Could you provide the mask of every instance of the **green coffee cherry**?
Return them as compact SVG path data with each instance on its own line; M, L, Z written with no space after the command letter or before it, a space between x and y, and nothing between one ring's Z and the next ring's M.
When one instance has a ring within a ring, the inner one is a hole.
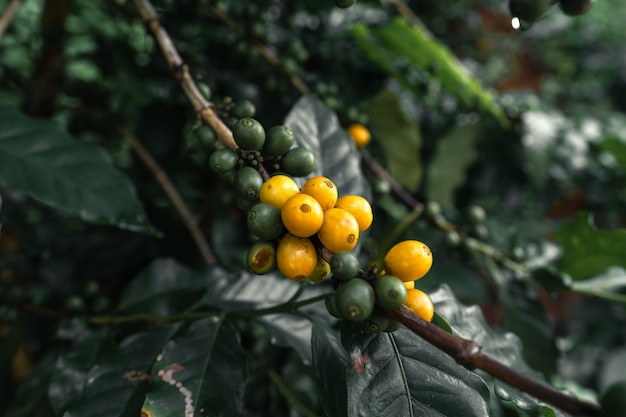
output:
M247 219L247 226L249 231L259 238L265 240L270 240L278 238L282 232L284 227L281 218L280 211L271 205L264 203L258 203L251 208L248 212Z
M235 117L240 118L251 118L256 114L256 109L254 105L251 101L247 100L243 100L236 103L232 109L232 113Z
M263 149L263 154L269 156L278 156L287 153L293 145L295 141L293 131L289 128L283 125L278 125L268 129L266 140Z
M467 212L467 216L468 220L472 223L477 224L484 222L486 218L486 212L482 206L476 205L472 205L468 207Z
M266 136L264 128L257 120L248 117L240 119L232 126L233 137L238 146L242 149L247 150L259 150L263 146Z
M339 280L346 281L356 276L360 269L360 265L356 256L350 252L346 251L341 251L332 255L329 263L334 276Z
M387 314L382 311L378 309L374 309L371 315L367 318L365 322L369 331L373 333L378 333L386 331L389 325L391 318Z
M282 158L280 162L280 166L283 171L289 175L296 177L304 177L312 173L316 164L315 157L311 151L305 148L297 147L288 151Z
M251 167L246 166L238 170L234 178L234 187L240 196L248 200L253 200L257 198L261 187L263 183L263 179L257 170Z
M331 274L331 269L329 263L320 257L318 257L318 261L315 269L313 273L308 277L311 281L315 283L319 283L325 281Z
M249 270L254 273L260 275L266 274L275 270L277 266L276 255L276 247L274 243L270 241L259 240L253 243L249 249L246 258L246 263Z
M374 283L376 299L379 305L388 308L393 309L401 307L405 301L407 296L407 291L402 280L392 275L382 275L377 277Z
M364 280L359 278L354 278L339 286L335 294L336 305L341 315L347 319L353 321L362 321L368 318L372 313L375 303L375 295L372 286Z
M340 8L347 8L353 6L356 2L356 0L335 0L335 5Z
M509 0L509 9L512 16L531 23L537 20L545 14L555 2L554 0Z
M325 305L327 310L333 317L338 318L343 318L341 313L338 308L336 304L336 299L335 294L329 294L325 299Z
M232 170L237 165L238 157L236 153L229 149L223 148L224 149L219 149L212 152L209 158L209 166L211 170L219 174L224 174Z
M390 318L389 317L388 325L384 332L390 333L395 331L399 329L402 325L401 323L394 319Z
M597 0L559 0L559 6L563 13L570 16L578 16L582 15L586 13L593 7Z

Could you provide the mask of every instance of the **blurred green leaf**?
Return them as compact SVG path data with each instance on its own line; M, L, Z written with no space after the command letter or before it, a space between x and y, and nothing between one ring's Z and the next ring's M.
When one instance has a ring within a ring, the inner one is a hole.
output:
M626 270L621 267L610 267L606 272L590 279L581 280L572 282L570 289L574 292L590 296L593 296L619 302L626 303Z
M453 55L448 49L419 26L410 24L406 19L399 17L391 20L386 26L380 26L372 29L362 23L358 23L353 27L352 32L360 46L372 60L393 77L417 94L423 94L415 86L408 72L413 68L430 75L440 83L449 93L454 95L466 105L478 105L497 119L502 126L508 126L509 123L502 109L496 101L492 93L486 90Z
M467 180L466 170L476 158L475 147L480 138L483 131L483 123L477 122L469 125L456 125L446 132L442 137L438 138L435 151L426 176L425 192L429 201L436 201L444 206L454 202L454 194L457 188Z
M48 386L55 362L56 356L52 353L48 353L37 365L24 382L18 388L15 398L12 402L10 407L3 416L5 417L57 417L50 404L48 397Z
M296 102L285 119L284 124L293 131L297 145L309 149L314 153L317 164L315 170L312 175L323 175L331 179L337 187L340 195L360 195L368 199L370 198L370 191L369 186L362 173L360 163L360 156L352 139L339 123L338 116L322 102L313 96L305 95Z
M157 359L166 342L178 331L179 325L163 325L148 331L134 334L124 339L116 350L106 357L98 361L85 376L83 392L81 398L70 405L63 417L90 417L105 416L109 417L139 415L141 406L149 380L149 370Z
M626 267L626 233L626 229L606 230L600 230L593 224L593 215L586 213L579 213L574 220L562 227L556 234L556 239L562 249L562 256L559 266L560 271L566 273L575 281L598 276L612 266Z
M423 168L420 156L421 144L421 133L418 125L409 118L400 106L399 100L391 90L383 90L365 110L369 118L372 131L375 135L378 143L385 153L388 168L391 175L398 183L411 192L417 191L423 174Z
M242 415L244 389L247 376L246 356L241 348L237 332L221 320L209 318L193 322L184 333L168 342L152 369L151 389L146 396L143 408L153 417L206 415L213 416L233 416Z
M54 208L62 210L90 222L110 225L155 236L160 234L150 223L132 183L113 166L107 154L97 146L75 140L51 121L29 118L12 107L0 106L0 186L15 191L21 192Z
M195 271L170 258L163 258L155 260L142 271L125 289L120 299L117 311L125 313L139 313L166 315L188 309L194 299L200 299L202 293L212 282L211 275Z
M527 376L540 381L544 380L541 374L529 367L523 358L522 345L519 338L511 333L499 332L491 328L484 318L483 314L477 305L467 306L460 304L447 285L442 285L439 289L429 294L435 306L437 313L447 320L455 335L476 342L484 353L496 360ZM546 412L551 409L538 400L500 381L494 381L495 393L498 398L522 410L532 412ZM493 381L491 376L485 375L486 380ZM497 397L492 397L493 402Z
M607 152L613 155L620 166L626 167L626 143L619 139L615 138L609 138L602 141L598 146L600 150Z
M489 391L486 384L479 376L458 365L454 360L404 327L392 333L371 334L361 323L354 324L345 322L342 328L342 341L350 355L350 367L347 372L348 396L348 415L353 416L474 416L488 416Z
M317 376L319 385L318 393L322 407L328 416L339 417L348 417L347 400L346 373L350 359L348 354L341 344L339 333L326 325L314 320L311 343L313 355L313 367Z

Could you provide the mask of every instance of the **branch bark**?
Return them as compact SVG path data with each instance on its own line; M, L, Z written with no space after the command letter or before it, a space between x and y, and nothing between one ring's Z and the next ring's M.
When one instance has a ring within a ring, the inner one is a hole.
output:
M194 110L199 118L210 127L213 129L219 139L224 145L233 150L237 149L231 130L227 127L217 115L211 103L204 98L192 76L190 69L184 62L179 54L167 32L160 23L159 17L149 0L135 0L135 3L145 24L154 37L168 63L192 105Z

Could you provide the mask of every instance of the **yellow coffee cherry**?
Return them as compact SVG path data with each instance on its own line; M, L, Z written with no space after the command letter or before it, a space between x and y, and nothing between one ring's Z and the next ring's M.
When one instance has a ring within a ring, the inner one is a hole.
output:
M311 281L315 283L319 283L325 281L331 274L331 268L328 262L326 262L322 257L318 257L317 265L313 273L308 277Z
M362 232L368 229L371 225L373 221L373 214L371 205L364 197L356 195L349 195L339 198L336 203L335 207L344 209L350 212L356 219L359 225L359 231Z
M414 289L415 287L415 281L407 281L409 282L404 282L404 284L405 288L410 289Z
M391 248L384 257L384 268L388 274L398 276L403 282L414 281L420 279L430 270L433 260L432 253L427 245L417 240L407 240L398 243Z
M365 125L359 124L351 124L347 129L349 134L358 148L361 148L365 146L369 143L371 139L371 135L369 129L364 126Z
M284 175L275 175L263 183L260 189L259 196L260 201L263 203L269 204L280 210L287 199L300 192L299 186L297 184L291 177Z
M315 198L320 204L324 211L334 207L338 197L338 191L336 186L329 178L322 176L315 176L306 181L301 190L302 193L307 194Z
M283 236L279 242L276 255L276 259L278 268L282 274L291 279L297 281L303 281L313 274L318 263L318 256L314 246L310 239L298 237L288 233Z
M333 208L324 212L324 216L323 223L318 233L318 237L323 245L332 252L349 251L355 247L359 238L359 227L358 223L352 214L346 210L339 208Z
M284 225L293 235L300 237L309 237L318 232L324 220L324 213L320 205L316 199L307 194L299 193L289 198L284 204L281 210L281 218Z
M434 306L431 299L427 294L422 291L418 289L407 289L407 296L404 305L427 322L431 321L434 315Z

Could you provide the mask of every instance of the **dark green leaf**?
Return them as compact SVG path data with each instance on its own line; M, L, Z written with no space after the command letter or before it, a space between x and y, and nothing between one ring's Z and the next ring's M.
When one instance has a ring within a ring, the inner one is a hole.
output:
M483 352L496 360L529 377L542 381L544 377L527 365L523 358L520 339L512 333L504 333L493 330L485 320L478 306L465 306L458 302L446 284L441 286L438 290L429 294L435 306L436 312L446 319L452 329L454 334L465 339L472 340L481 346ZM495 381L495 391L498 397L520 409L528 411L539 412L545 405L538 400L506 384Z
M573 280L580 280L596 276L604 272L611 266L617 266L626 267L626 233L626 229L608 230L600 230L593 224L593 216L587 213L580 213L574 220L563 227L556 233L556 238L562 249L562 256L559 266L561 271L570 275Z
M419 127L409 118L400 106L398 99L394 93L389 90L385 90L375 98L366 111L369 117L372 130L379 140L378 142L384 150L389 171L392 176L398 183L411 192L417 191L422 177L423 169L420 156L421 142L421 135Z
M342 342L350 354L350 367L347 372L348 394L348 415L353 416L482 416L488 415L489 390L486 384L480 377L457 364L454 360L407 329L402 328L393 333L372 334L360 324L346 324L342 329Z
M417 94L424 94L416 87L415 82L409 74L413 71L420 73L425 77L431 77L438 82L451 94L467 105L477 104L496 118L502 126L507 126L508 122L502 109L496 101L492 93L486 90L453 55L447 48L432 37L422 28L416 25L411 25L403 18L399 17L390 21L386 26L382 26L372 29L362 23L356 24L353 28L352 32L361 48L365 51L368 57L393 77Z
M119 347L107 357L91 368L85 377L82 399L70 405L63 417L95 417L99 416L114 417L127 417L139 415L149 377L149 371L166 343L177 331L179 325L164 325L148 331L132 335L123 340Z
M136 279L131 282L123 293L117 311L125 313L136 312L165 315L180 311L190 307L193 300L200 297L202 293L212 282L212 275L197 272L178 263L172 259L157 259L145 268Z
M425 187L425 192L429 201L436 201L445 206L453 202L456 189L465 182L467 169L474 160L476 155L474 150L483 130L482 123L478 122L472 124L452 127L446 134L438 139L434 155L428 169Z
M51 121L29 118L13 108L4 106L0 110L0 186L24 193L54 208L62 210L90 222L112 225L122 228L154 235L159 234L151 225L138 198L131 182L113 166L107 154L101 149L93 145L75 140Z
M167 343L152 370L152 387L146 398L143 407L152 417L192 417L196 415L221 416L228 417L242 415L243 399L247 371L245 354L240 346L238 335L235 330L218 319L205 319L194 322L183 334Z
M11 405L3 417L52 417L56 416L49 402L47 392L48 386L55 362L55 355L49 353L38 363L36 367L25 381L21 384Z
M368 199L371 197L368 185L362 173L360 163L360 156L352 139L340 125L336 114L323 103L312 96L303 96L292 108L284 122L294 133L296 144L310 150L314 153L317 164L313 175L323 175L331 179L337 187L340 195L360 195Z
M339 417L347 417L347 402L346 373L349 362L349 357L346 351L341 344L338 332L333 330L325 324L314 320L311 343L313 355L313 366L319 382L319 393L321 405L328 416Z
M608 152L614 156L619 165L626 168L626 143L619 139L615 138L609 138L602 141L598 146L603 151Z
M202 301L203 304L223 309L227 311L256 310L278 306L287 302L300 290L301 284L286 278L278 273L260 276L243 271L238 275L230 274L218 267L210 267L208 272L212 277L211 283ZM268 314L256 318L270 331L272 343L294 348L299 354L305 363L311 364L311 322L306 317L284 313ZM307 286L299 297L300 300L319 296L332 290L324 284ZM300 310L324 317L329 317L321 301Z

